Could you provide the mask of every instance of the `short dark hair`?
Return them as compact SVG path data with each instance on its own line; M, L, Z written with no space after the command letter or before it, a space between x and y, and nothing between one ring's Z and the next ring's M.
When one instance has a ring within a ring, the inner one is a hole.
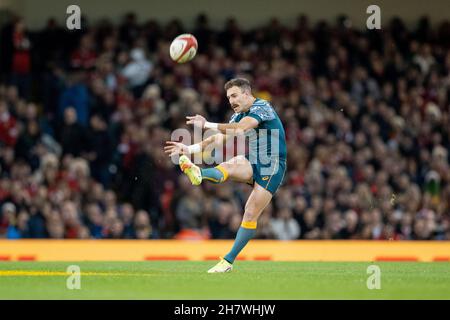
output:
M234 78L225 83L224 87L226 91L227 90L235 86L245 90L249 90L251 93L251 86L250 81L244 78Z

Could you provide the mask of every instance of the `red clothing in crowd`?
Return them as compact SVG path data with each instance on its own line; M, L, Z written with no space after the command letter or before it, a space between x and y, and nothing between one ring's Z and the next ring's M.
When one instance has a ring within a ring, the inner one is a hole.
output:
M8 112L4 112L3 114L0 114L0 142L2 142L8 146L14 146L16 143L18 132L16 119Z
M97 56L95 52L91 50L87 50L79 49L72 53L71 58L71 66L75 68L89 69L95 66Z
M12 65L12 72L20 74L26 74L30 73L31 69L30 41L23 32L15 32L13 35L13 41L14 49Z

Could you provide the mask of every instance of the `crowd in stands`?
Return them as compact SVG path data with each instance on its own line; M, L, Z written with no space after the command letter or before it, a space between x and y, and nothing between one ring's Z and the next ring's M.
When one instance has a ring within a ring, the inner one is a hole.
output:
M51 18L43 30L27 30L25 21L16 16L1 29L0 39L0 238L154 239L159 238L234 238L241 222L244 206L251 190L250 186L229 181L221 185L205 183L194 188L180 170L164 152L163 147L175 128L186 128L185 116L199 113L212 122L227 122L232 114L223 87L226 81L237 76L247 77L253 84L255 95L270 101L284 123L288 146L288 170L284 183L259 220L256 239L351 239L450 240L450 22L443 22L434 27L425 16L412 28L396 17L380 30L361 30L350 26L346 17L339 17L335 23L321 21L313 24L304 16L299 16L295 25L289 27L274 18L261 27L245 30L231 17L222 28L213 28L204 14L196 18L194 29L186 29L178 19L163 25L152 19L138 24L138 17L131 12L117 25L107 20L95 21L83 20L81 30L70 31ZM189 63L177 64L170 60L169 47L172 39L184 32L194 33L199 43L198 55Z

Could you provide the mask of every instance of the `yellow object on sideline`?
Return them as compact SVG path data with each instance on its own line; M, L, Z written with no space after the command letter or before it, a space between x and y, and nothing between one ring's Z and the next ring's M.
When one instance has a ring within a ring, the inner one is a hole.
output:
M49 261L123 261L166 260L218 260L221 255L229 250L233 244L233 240L201 240L193 241L171 240L0 240L0 261L18 261L22 260ZM291 241L261 240L251 240L238 258L248 260L297 261L444 261L450 261L450 241L360 241L354 240L344 241L340 240L332 241L309 241L305 240Z

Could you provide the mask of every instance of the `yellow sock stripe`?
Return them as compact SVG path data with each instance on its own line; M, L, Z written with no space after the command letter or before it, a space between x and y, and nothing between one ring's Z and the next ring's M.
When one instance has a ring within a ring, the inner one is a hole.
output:
M217 183L221 182L220 181L216 179L209 177L203 176L203 179L211 181Z
M215 167L217 169L222 173L224 177L222 182L226 181L228 178L228 173L226 169L220 165L219 165Z
M248 229L256 229L257 225L257 222L255 221L243 221L241 224L242 227Z

